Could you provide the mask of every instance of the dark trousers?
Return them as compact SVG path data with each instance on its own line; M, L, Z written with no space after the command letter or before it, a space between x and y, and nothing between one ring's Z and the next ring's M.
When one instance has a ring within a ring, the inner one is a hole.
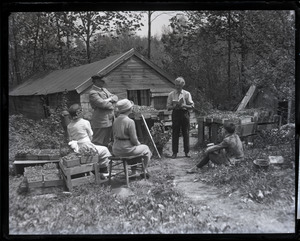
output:
M209 160L211 160L214 164L221 165L223 164L226 165L230 162L229 161L226 156L224 150L220 150L207 154L205 154L200 161L196 166L199 168L203 167L204 165L208 164Z
M196 168L200 168L207 164L208 164L208 163L210 159L208 154L204 156L201 160L196 166L198 167Z
M111 139L112 133L112 127L108 127L104 128L92 128L93 132L93 138L92 143L96 145L99 145L108 147L108 145Z
M183 137L184 148L184 152L187 153L189 152L189 139L190 119L190 115L188 111L186 110L173 110L172 115L172 150L174 154L177 154L178 152L179 139L180 131L181 130Z

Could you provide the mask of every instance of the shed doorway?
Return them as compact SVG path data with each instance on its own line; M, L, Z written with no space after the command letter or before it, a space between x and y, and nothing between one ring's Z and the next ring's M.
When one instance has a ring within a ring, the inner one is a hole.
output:
M127 90L127 98L130 100L134 102L134 104L141 106L150 106L150 89L144 89L142 90Z

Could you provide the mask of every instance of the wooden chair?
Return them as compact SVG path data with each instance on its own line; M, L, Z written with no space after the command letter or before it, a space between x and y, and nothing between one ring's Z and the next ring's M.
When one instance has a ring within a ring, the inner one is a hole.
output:
M116 171L115 176L119 175L123 173L125 174L126 182L128 188L129 185L129 178L134 176L136 175L129 175L129 168L134 167L137 169L135 170L139 170L143 173L145 180L146 178L145 168L143 160L146 156L144 153L143 155L137 156L113 156L109 157L110 161L109 166L110 164L109 173L109 182L111 182L112 170Z

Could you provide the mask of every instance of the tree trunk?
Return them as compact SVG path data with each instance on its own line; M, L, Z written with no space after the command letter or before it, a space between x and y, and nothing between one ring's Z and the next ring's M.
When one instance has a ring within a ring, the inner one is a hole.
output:
M17 33L16 34L15 24L15 20L13 14L12 17L12 33L11 38L12 36L12 52L13 68L15 73L16 79L16 85L22 84L20 83L22 82L21 78L19 66L18 46L16 39ZM14 80L12 84L14 87L15 85Z
M60 68L63 68L63 50L61 42L61 35L60 30L61 32L59 22L57 16L56 18L57 34L57 40L59 44L59 56L58 60Z
M34 42L33 55L32 70L34 73L36 70L36 61L37 49L37 45L39 32L40 18L40 14L37 14L37 23L36 30L34 38Z
M228 98L230 98L231 94L231 14L229 10L228 15L228 73L227 71L228 75L228 84L227 82L228 90Z
M291 123L291 114L292 104L292 100L290 97L288 100L288 107L287 120L287 124Z
M151 18L152 12L150 11L148 11L148 59L150 59L151 55Z

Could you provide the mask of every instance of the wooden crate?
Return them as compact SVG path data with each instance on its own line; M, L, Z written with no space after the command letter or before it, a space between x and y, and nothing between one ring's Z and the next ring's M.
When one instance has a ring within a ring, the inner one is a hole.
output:
M37 180L31 180L30 178L25 175L24 179L25 177L27 180L28 186L29 188L44 187L48 187L61 186L63 185L63 181L62 176L60 170L57 169L57 174L56 172L55 178L52 174L51 176L46 174L45 175L41 173Z
M16 175L23 175L24 171L25 166L26 167L38 165L43 165L47 163L57 163L59 162L59 158L58 160L15 160L13 163Z
M256 134L256 131L257 123L253 122L248 122L250 123L244 123L239 125L238 124L236 128L236 132L240 137L244 137Z
M44 187L48 187L61 186L65 183L64 182L62 178L55 180L45 180L34 182L28 182L28 186L29 188Z
M52 160L56 160L60 159L60 154L59 149L43 149L39 150L36 150L37 153L35 154L16 154L15 156L15 160Z
M98 184L101 182L100 179L99 167L98 163L93 163L81 164L83 165L68 168L63 165L62 161L60 161L59 164L60 168L62 172L62 176L67 187L70 191L74 188L73 187L85 184L90 184L88 183L94 182ZM74 175L78 175L79 173L79 177L74 177ZM94 171L95 175L91 172Z
M65 160L63 160L63 165L67 168L76 167L74 166L79 166L80 164L80 159L79 157L77 158Z

